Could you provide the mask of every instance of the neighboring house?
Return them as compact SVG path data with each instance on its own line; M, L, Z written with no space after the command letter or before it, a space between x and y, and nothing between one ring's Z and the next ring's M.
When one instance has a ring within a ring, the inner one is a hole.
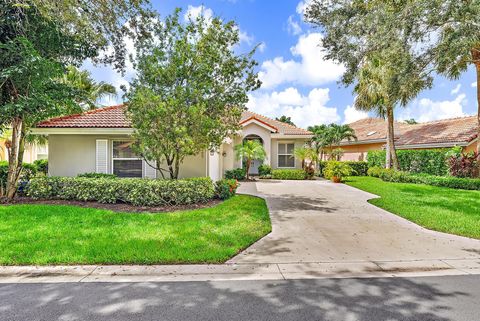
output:
M468 116L414 124L408 124L400 122L395 122L395 145L397 149L417 149L450 148L456 146L462 146L466 152L475 150L477 135L477 120L476 116ZM341 160L366 160L368 151L385 149L386 141L386 124L385 120L377 118L367 118L349 124L350 127L354 129L358 140L349 142L345 141L339 145L345 152Z
M131 148L133 142L130 135L134 132L125 116L123 105L102 108L80 114L55 118L41 123L34 129L34 133L48 135L48 146L49 174L53 176L75 176L81 173L93 172L104 173L112 173L122 177L148 177L152 179L161 175L134 153ZM246 139L258 139L263 145L267 154L267 158L264 163L269 164L274 168L301 168L301 162L293 157L294 148L303 146L312 136L311 132L245 110L242 116L240 123L242 130L234 137L226 139L218 151L206 151L194 156L187 157L180 168L180 178L208 176L215 180L220 179L226 171L243 166L241 160L235 160L234 146ZM258 173L259 161L255 161L251 169L252 174Z
M47 159L48 157L48 146L44 145L27 145L24 152L24 156L23 161L27 163L31 163L39 159ZM8 160L8 152L4 140L0 140L0 161L4 161Z

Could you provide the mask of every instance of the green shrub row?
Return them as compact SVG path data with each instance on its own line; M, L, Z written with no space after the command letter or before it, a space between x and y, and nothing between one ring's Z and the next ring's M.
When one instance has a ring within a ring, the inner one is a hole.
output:
M218 198L223 200L228 199L234 196L239 185L237 180L233 179L224 179L217 181L215 184L215 189L216 195Z
M260 175L262 177L266 176L270 176L272 173L272 168L271 166L266 164L263 164L258 167L259 176Z
M179 180L166 180L134 179L84 178L62 177L38 177L31 180L27 187L27 195L35 199L58 199L84 201L97 201L101 203L113 203L122 202L131 204L137 206L149 206L182 205L206 202L215 197L215 188L211 178L195 178Z
M39 173L44 173L45 175L48 171L48 161L44 160L40 161L36 161L33 163L23 163L21 175L19 181L18 188L19 192L23 192L29 180L36 176ZM0 161L0 196L6 188L8 172L8 161Z
M246 175L246 170L243 168L235 168L237 169L229 170L225 171L225 178L228 179L242 180L245 179Z
M88 173L78 174L77 177L82 178L91 178L98 179L100 178L113 179L118 177L114 174L99 173L91 172L92 173Z
M304 170L296 169L274 169L276 170L272 170L272 177L273 179L286 180L302 180L306 179L306 173Z
M368 170L368 176L378 177L385 181L392 182L407 183L424 184L433 186L444 187L455 189L476 190L480 190L480 179L461 178L450 176L438 176L426 174L412 174L402 171L396 171L392 169L385 169L378 167L373 167Z
M368 167L368 163L364 161L343 161L340 163L343 163L351 167L353 171L352 172L350 176L365 176L367 175ZM323 175L324 169L329 162L330 161L320 161L319 164L319 173Z
M398 150L397 153L400 169L407 172L414 173L423 173L433 175L442 176L448 174L448 166L447 161L449 157L449 150L443 149L431 149L429 150ZM368 167L385 167L386 151L382 150L383 151L368 151Z

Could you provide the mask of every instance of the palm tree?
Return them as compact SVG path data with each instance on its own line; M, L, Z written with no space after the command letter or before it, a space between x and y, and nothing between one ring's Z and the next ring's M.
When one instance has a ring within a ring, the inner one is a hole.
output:
M304 146L306 147L296 148L294 150L294 157L301 160L302 168L306 171L307 175L313 177L314 172L315 170L314 166L315 164L318 160L318 154L315 148L308 147Z
M251 164L253 160L258 160L263 161L266 157L266 152L261 143L257 140L244 140L243 144L239 144L234 147L237 159L239 160L242 159L245 161L246 167L246 176L249 180L249 172Z
M97 83L91 76L88 71L82 71L73 66L69 66L61 81L61 82L69 85L78 90L78 96L77 103L85 109L93 109L97 108L99 99L109 96L116 96L116 88L112 85L102 81Z
M354 130L348 125L338 125L333 123L328 125L319 125L308 127L308 130L315 134L311 140L317 150L317 154L320 154L320 159L323 159L323 155L325 148L331 153L333 149L333 146L337 146L344 140L350 141L357 140ZM334 157L331 154L330 158Z

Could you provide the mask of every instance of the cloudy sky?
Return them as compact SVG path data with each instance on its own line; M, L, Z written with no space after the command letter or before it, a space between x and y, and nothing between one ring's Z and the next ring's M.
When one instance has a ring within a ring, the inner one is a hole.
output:
M261 0L210 0L194 1L152 0L154 6L162 16L168 15L177 7L182 7L185 13L195 15L202 11L207 15L217 15L226 20L235 20L240 28L241 43L237 51L246 52L255 45L259 45L255 58L259 63L259 76L263 83L262 88L250 94L250 100L247 106L250 110L272 117L284 115L290 116L295 123L302 127L325 123L347 123L369 116L364 113L356 111L352 106L353 100L352 88L345 88L339 85L338 81L343 71L343 67L324 59L322 49L319 45L322 37L318 30L302 21L302 11L305 4L298 0L267 1ZM474 114L476 110L476 87L474 70L471 69L458 80L451 81L440 76L436 77L433 89L424 92L406 108L398 109L396 115L398 119L414 118L418 121L426 121ZM90 70L95 79L109 82L118 87L134 77L134 70L130 68L123 77L107 67L93 66L87 61L82 68ZM116 98L101 103L108 105L122 102L121 94Z

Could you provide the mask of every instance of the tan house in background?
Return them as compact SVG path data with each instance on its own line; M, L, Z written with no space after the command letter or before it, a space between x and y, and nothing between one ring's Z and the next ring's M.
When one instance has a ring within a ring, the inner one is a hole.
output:
M40 123L32 133L48 135L48 145L49 175L56 176L75 176L79 174L92 172L103 173L112 173L122 177L143 177L152 178L161 177L160 173L136 155L131 148L133 142L131 136L133 132L130 123L125 117L124 106L120 105L96 109L80 114L56 118ZM217 151L205 151L194 156L187 157L181 166L179 176L183 178L208 176L215 180L222 178L226 170L242 167L242 160L236 160L233 147L245 140L253 139L258 140L263 144L267 154L267 158L264 163L271 165L273 169L280 168L301 168L301 162L293 157L293 149L304 145L312 136L309 131L289 125L255 113L244 111L240 123L242 130L233 137L226 139ZM250 174L258 174L258 167L261 161L254 161Z
M27 145L24 154L24 159L23 161L27 163L31 163L39 159L47 159L48 157L48 146L46 145ZM4 161L8 160L8 152L4 140L0 140L0 161Z
M462 146L466 152L475 150L477 138L477 120L476 116L468 116L414 124L409 124L401 122L395 122L395 145L397 149L417 149L450 148L456 146ZM358 141L344 141L338 147L342 148L345 152L341 159L351 161L366 160L368 151L385 149L386 141L386 125L385 120L377 118L367 118L348 124L355 131Z

